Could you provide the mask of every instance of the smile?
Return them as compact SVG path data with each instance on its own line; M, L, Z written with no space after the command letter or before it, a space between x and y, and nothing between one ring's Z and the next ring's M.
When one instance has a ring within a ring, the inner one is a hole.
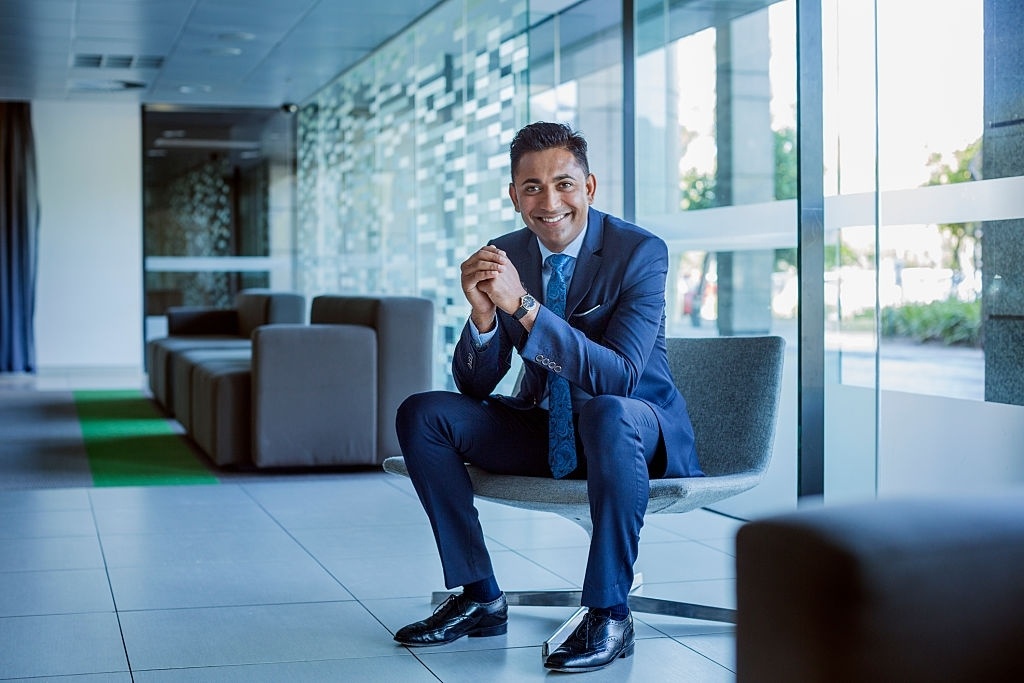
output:
M539 220L546 223L556 223L569 216L568 212L556 216L546 217L540 217Z

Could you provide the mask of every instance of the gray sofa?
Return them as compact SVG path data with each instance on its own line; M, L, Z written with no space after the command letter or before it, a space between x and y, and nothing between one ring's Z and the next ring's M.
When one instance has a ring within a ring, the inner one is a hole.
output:
M187 390L176 400L174 388L187 382L189 374L182 369L175 370L176 358L185 353L215 350L243 358L251 353L251 334L261 325L281 323L301 323L306 320L305 298L300 294L259 289L248 289L237 293L233 308L194 307L172 307L167 311L168 331L167 337L151 340L146 344L145 357L149 387L153 398L166 413L187 423L191 420L187 410L189 396ZM175 371L179 376L179 381L174 380Z
M308 324L272 324L259 326L252 332L251 349L209 348L178 350L174 355L171 376L176 416L197 445L218 465L266 468L301 468L330 466L379 465L385 457L400 452L393 426L398 405L409 395L432 388L433 305L430 300L411 297L356 297L325 295L313 299Z
M996 495L934 499L893 500L822 507L755 521L741 527L736 538L737 613L736 650L738 680L765 683L897 681L902 683L927 682L1021 681L1020 645L1024 640L1024 491Z

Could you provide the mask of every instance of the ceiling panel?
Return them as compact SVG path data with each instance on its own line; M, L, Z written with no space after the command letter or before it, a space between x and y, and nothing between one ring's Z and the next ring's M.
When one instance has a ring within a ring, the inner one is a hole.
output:
M332 77L341 73L434 6L439 0L374 0L362 7L346 0L0 0L0 100L28 100L38 98L129 101L151 104L242 106L271 106L307 100ZM154 68L111 68L137 64L140 58Z

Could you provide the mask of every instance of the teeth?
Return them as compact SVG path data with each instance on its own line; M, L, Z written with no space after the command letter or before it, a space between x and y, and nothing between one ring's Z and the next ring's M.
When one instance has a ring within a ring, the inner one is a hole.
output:
M558 216L544 218L540 219L544 222L551 223L557 222L564 218L568 214L563 214Z

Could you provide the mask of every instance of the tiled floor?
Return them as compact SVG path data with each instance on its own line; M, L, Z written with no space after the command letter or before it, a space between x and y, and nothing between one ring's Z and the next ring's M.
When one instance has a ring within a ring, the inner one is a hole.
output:
M98 681L527 681L548 678L540 659L541 644L574 611L570 608L511 608L507 636L462 640L446 647L407 649L392 642L393 631L430 613L430 592L444 588L429 526L407 480L380 472L336 474L226 477L219 485L133 488L28 488L0 491L0 679L82 683ZM734 607L733 538L739 522L707 511L648 517L637 568L645 579L643 594ZM480 511L502 587L513 590L577 586L581 582L586 553L586 534L561 518L480 502ZM638 614L636 655L585 677L586 681L733 681L734 631L730 625Z

